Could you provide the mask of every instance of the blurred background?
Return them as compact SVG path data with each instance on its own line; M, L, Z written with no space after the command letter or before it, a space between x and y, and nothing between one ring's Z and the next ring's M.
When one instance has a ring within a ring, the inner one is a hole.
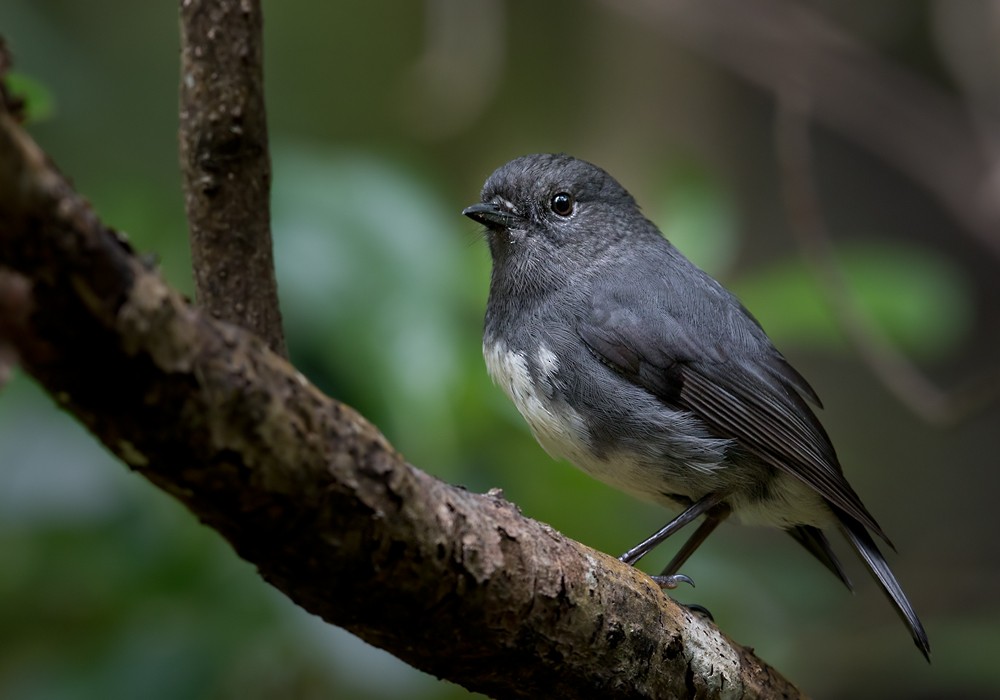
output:
M838 543L858 587L854 596L781 533L726 525L684 567L699 586L676 596L709 607L721 627L816 697L988 698L1000 696L1000 520L997 516L999 409L988 399L1000 359L1000 159L1000 2L724 0L589 2L478 1L332 3L285 0L264 3L267 95L274 170L273 213L279 284L293 361L312 380L374 421L413 464L478 492L499 486L526 514L602 551L617 555L666 522L668 513L625 497L545 455L486 374L479 349L490 262L477 225L459 215L495 167L524 152L564 151L597 163L617 177L680 248L738 293L826 403L822 415L851 481L899 548L889 560L925 622L934 651L928 667L876 585ZM21 700L60 698L464 698L470 693L417 671L295 607L178 504L120 465L22 374L0 394L0 697ZM177 156L178 30L174 2L3 0L0 27L14 55L18 86L31 100L31 132L109 224L126 232L139 250L156 253L170 282L192 292ZM793 147L795 130L775 131L779 93L811 112L811 153ZM861 319L863 353L838 319L837 307ZM678 544L669 543L642 564L658 571ZM831 267L847 286L828 283ZM809 204L810 181L821 201Z

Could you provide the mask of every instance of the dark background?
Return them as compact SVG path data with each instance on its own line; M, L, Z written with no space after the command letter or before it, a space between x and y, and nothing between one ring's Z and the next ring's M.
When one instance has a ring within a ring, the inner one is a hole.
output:
M731 55L687 25L672 25L602 2L284 2L265 2L266 81L274 168L274 232L279 284L293 360L315 383L368 415L415 465L476 491L499 487L528 514L600 550L618 554L667 521L666 512L626 497L545 456L484 370L479 348L490 261L477 226L460 215L493 168L524 152L565 151L600 164L622 182L679 247L736 291L823 397L823 418L853 484L899 548L889 560L926 624L933 648L933 666L925 664L889 605L854 559L846 560L858 586L853 596L781 533L726 525L684 567L699 586L676 597L708 606L722 628L817 697L994 697L1000 693L1000 550L996 499L998 410L995 405L946 429L929 425L887 390L844 338L786 223L774 137L775 98L768 88L743 79ZM294 607L175 502L121 466L22 375L0 395L0 696L7 698L451 698L469 694L412 669ZM156 252L169 280L192 290L177 158L178 29L175 3L117 1L3 0L0 23L34 110L33 134L109 224L126 232L140 250ZM835 126L813 128L814 166L827 225L859 302L889 340L945 388L986 371L1000 354L1000 258L918 183ZM993 104L1000 96L999 13L988 2L794 2L965 110L978 109L982 158L992 157ZM675 543L649 557L648 571L667 561ZM797 36L775 19L775 44ZM760 2L760 16L787 3ZM990 197L990 181L968 198Z

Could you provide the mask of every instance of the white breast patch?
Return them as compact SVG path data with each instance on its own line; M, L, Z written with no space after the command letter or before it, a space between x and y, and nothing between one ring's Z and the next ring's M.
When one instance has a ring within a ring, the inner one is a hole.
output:
M526 355L507 349L505 345L496 342L490 345L484 344L484 355L490 376L507 394L527 423L536 439L552 458L567 460L591 476L640 499L654 501L673 508L676 504L661 494L668 493L687 494L685 482L668 481L670 460L664 455L664 469L650 468L649 457L621 451L600 454L591 448L589 434L584 420L574 408L559 398L559 359L549 348L541 344L534 359L538 381L533 383Z
M546 394L543 386L536 386L532 379L525 356L509 349L501 342L494 342L491 347L484 343L483 350L488 371L493 381L503 389L528 424L536 439L549 455L556 459L566 459L578 465L591 461L586 447L587 433L583 420L578 413L565 403L551 400ZM535 359L540 374L538 383L555 381L555 376L558 370L558 359L550 349L541 344Z

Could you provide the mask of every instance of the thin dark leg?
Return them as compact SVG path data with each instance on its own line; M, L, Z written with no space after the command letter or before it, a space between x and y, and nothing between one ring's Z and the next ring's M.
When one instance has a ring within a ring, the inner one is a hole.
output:
M721 503L726 496L726 493L710 493L693 504L653 535L631 549L619 558L622 562L633 565L654 548L670 536L705 513L713 509Z
M660 574L665 577L673 576L687 560L707 538L731 513L731 509L727 503L721 503L708 511L705 519L699 527L684 544Z

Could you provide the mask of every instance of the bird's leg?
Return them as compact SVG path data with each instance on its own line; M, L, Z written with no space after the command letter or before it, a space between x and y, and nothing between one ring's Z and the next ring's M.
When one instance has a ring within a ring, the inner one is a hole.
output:
M670 536L700 516L720 504L727 494L721 492L717 493L710 493L694 503L654 534L619 557L622 562L633 565L654 548Z
M662 588L675 588L679 582L692 583L690 578L677 572L680 568L714 530L717 526L727 518L731 512L730 506L725 503L720 503L707 511L705 519L698 528L685 542L669 563L663 570L660 575L650 577ZM702 608L703 613L711 619L711 615L706 609Z
M731 514L731 507L725 503L720 503L706 513L706 517L699 527L684 544L660 574L662 576L670 576L676 573L679 569L714 530L720 524Z

